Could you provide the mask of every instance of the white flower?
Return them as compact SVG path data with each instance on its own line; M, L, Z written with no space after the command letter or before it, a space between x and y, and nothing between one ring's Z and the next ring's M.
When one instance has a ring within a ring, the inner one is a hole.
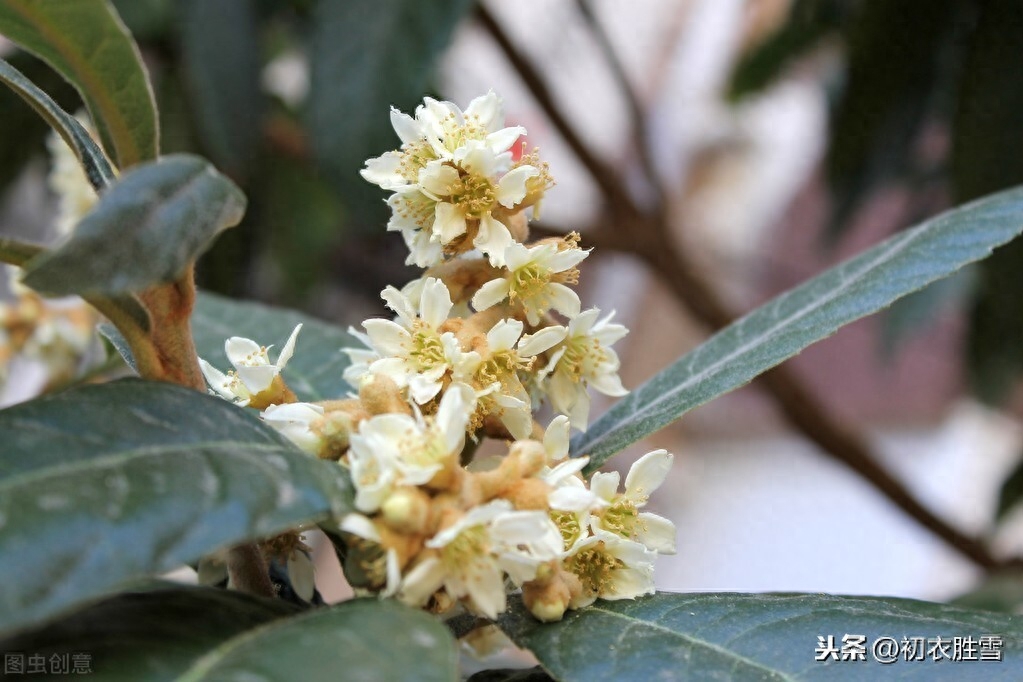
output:
M451 161L432 161L419 173L419 190L436 204L432 224L422 226L445 246L466 235L470 219L479 223L471 243L489 257L494 266L504 266L504 250L514 242L507 227L491 215L499 206L512 210L527 194L527 180L540 175L539 169L527 164L510 169L511 153L495 154L492 149L479 142L470 141L455 152Z
M362 512L372 512L379 508L394 487L400 485L422 486L427 484L460 453L464 445L467 423L474 407L475 396L471 387L453 383L444 394L435 415L425 418L417 412L415 418L402 414L393 413L377 415L362 422L358 433L351 436L350 454L353 480L358 494L356 504ZM386 476L378 475L386 470Z
M436 210L436 202L422 193L415 186L397 192L388 198L387 202L392 211L387 227L387 231L400 231L410 251L405 264L426 268L440 263L443 258L443 247L432 231L432 227Z
M452 307L450 295L442 280L427 277L417 304L393 287L388 287L381 293L388 306L398 314L398 320L370 319L363 323L367 335L355 334L368 345L372 353L348 350L350 357L358 362L347 369L343 377L351 384L356 385L366 373L384 375L390 378L401 388L407 387L412 398L417 404L423 404L436 397L443 387L445 378L463 359L463 354L453 333L440 331Z
M565 568L579 577L583 587L582 594L571 601L570 608L577 609L591 604L598 598L609 600L632 599L639 596L654 593L653 574L655 553L647 549L641 544L624 539L615 534L600 531L576 544L564 562Z
M617 354L608 347L629 332L623 325L611 323L614 312L598 322L599 309L594 308L583 312L569 322L563 340L555 347L548 363L537 375L545 381L544 386L556 410L569 416L572 426L580 430L585 429L588 421L590 401L587 392L587 385L608 396L617 397L627 394L617 373L620 365Z
M393 108L390 115L393 128L402 142L401 150L387 152L381 156L367 161L365 169L360 172L364 179L387 190L400 190L416 183L419 172L428 162L439 159L450 159L459 148L470 141L480 142L497 154L506 152L525 131L520 127L503 127L504 118L499 97L492 91L473 100L464 112L451 102L435 100L427 97L417 109L413 118Z
M426 542L426 546L437 551L418 563L405 576L398 594L399 599L411 605L422 606L441 586L454 599L466 598L470 609L486 617L494 618L506 609L505 574L517 585L535 578L539 565L560 555L562 542L560 534L545 513L537 511L513 511L510 503L504 500L496 500L472 509L461 518Z
M264 407L284 400L279 399L286 389L278 378L293 354L297 336L303 325L299 324L294 329L274 364L269 360L268 347L258 345L255 341L241 337L231 337L225 343L225 352L234 369L225 375L200 357L199 361L203 374L213 390L222 397L242 406Z
M323 419L324 411L323 407L310 403L296 402L277 405L270 405L260 414L265 422L306 452L315 455L319 452L322 442L321 436L312 430L312 425Z
M619 472L595 473L590 479L590 490L605 503L604 508L597 510L591 518L591 524L595 532L604 531L641 543L648 549L661 554L674 554L676 550L675 526L671 521L653 513L638 511L647 504L650 495L665 481L674 457L663 448L646 454L633 464L626 478L624 494L618 492Z
M530 358L549 349L560 340L563 334L560 328L550 330L546 329L531 336L522 337L523 324L520 320L507 319L496 322L486 335L486 348L479 352L473 351L458 367L458 377L481 391L495 386L495 390L480 396L478 410L480 417L497 416L515 439L527 439L532 431L532 408L530 398L519 376L519 372L531 366Z
M578 295L564 283L575 283L579 276L575 267L590 253L573 245L559 250L558 245L550 243L539 244L528 248L518 243L511 243L504 253L508 272L501 278L492 280L483 285L473 297L472 304L478 310L485 310L506 299L522 307L530 324L539 325L542 315L553 309L570 318L578 315L580 311L580 301Z

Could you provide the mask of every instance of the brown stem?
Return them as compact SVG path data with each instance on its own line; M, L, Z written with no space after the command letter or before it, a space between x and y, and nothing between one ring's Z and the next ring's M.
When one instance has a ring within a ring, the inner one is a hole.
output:
M227 568L232 586L237 590L260 596L272 598L277 595L270 579L266 561L257 545L249 543L231 548L228 552L227 561Z
M714 331L724 327L736 319L711 286L702 279L674 241L665 204L661 204L652 212L643 211L632 199L613 170L593 154L558 108L548 88L536 69L519 52L487 9L481 3L477 8L477 17L518 73L554 126L606 196L611 218L608 224L584 233L585 239L595 245L636 254L670 287L677 299L702 323ZM762 375L756 382L778 405L785 419L802 434L821 448L823 453L847 466L912 518L971 561L988 570L1023 563L1020 559L1000 560L994 556L984 542L958 529L926 507L881 465L861 435L827 411L788 366L782 365Z
M198 361L197 353L191 333L190 320L195 300L194 274L191 267L178 280L153 287L140 294L140 298L150 312L154 321L150 336L157 358L159 368L155 376L143 376L150 379L172 382L205 392L206 386Z

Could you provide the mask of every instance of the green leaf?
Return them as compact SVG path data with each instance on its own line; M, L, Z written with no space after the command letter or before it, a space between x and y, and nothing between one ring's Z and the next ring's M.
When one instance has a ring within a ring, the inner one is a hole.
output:
M1000 488L995 516L995 522L1003 520L1006 515L1015 507L1023 501L1023 459L1022 457L1003 482Z
M352 492L346 475L340 467L310 458L259 421L254 411L240 409L222 400L175 385L128 380L73 389L0 411L0 433L7 434L0 455L0 564L6 568L0 587L0 632L35 624L115 589L127 580L170 570L216 549L278 532L301 522L348 511Z
M0 33L48 63L78 89L91 114L104 145L122 169L140 162L155 159L158 154L158 123L153 93L136 45L110 4L104 0L76 0L72 2L55 2L44 0L3 0L0 4Z
M526 669L491 669L480 671L468 678L467 682L552 682L554 678L550 677L540 666Z
M781 27L742 57L731 74L728 95L730 99L737 100L760 91L770 85L791 63L811 50L825 38L836 32L848 13L848 4L839 0L797 0L790 10L788 19Z
M389 680L453 681L458 679L458 658L454 640L437 618L392 601L363 599L347 602L329 609L320 609L289 619L272 623L229 640L198 661L178 682L220 682L254 680L325 682L373 682Z
M37 87L6 61L0 60L0 80L7 85L26 102L54 129L59 133L78 158L92 186L98 191L102 191L115 181L115 176L104 154L85 129L76 119L63 110L44 92Z
M830 229L832 236L846 226L863 199L885 181L913 171L913 150L918 131L949 89L951 55L958 46L957 31L962 23L963 3L953 0L932 0L924 4L883 0L865 0L853 21L847 23L848 68L845 86L833 113L826 162L826 166L835 201L834 216Z
M359 347L359 343L339 328L304 314L251 302L241 302L207 293L199 296L192 320L194 338L198 355L224 371L230 367L224 351L224 343L231 336L249 337L262 345L273 345L280 350L296 325L300 323L304 325L297 341L295 353L282 374L288 386L303 401L332 400L342 398L353 389L343 381L342 372L349 363L347 355L339 350L343 347Z
M1020 124L1020 113L1023 107L1023 33L1005 29L1023 22L1023 6L1014 0L985 0L969 4L979 12L975 27L969 38L952 137L952 172L957 200L967 200L1023 182L1023 128ZM1023 287L1019 275L1023 260L1023 244L1017 242L982 265L976 299L971 314L967 350L971 386L982 399L996 404L1007 399L1023 368L1023 346L1017 341L1023 337Z
M924 330L942 312L950 308L958 308L964 301L969 299L976 285L977 271L974 267L967 267L953 275L934 283L895 302L886 312L881 322L880 337L881 352L884 358L889 360L893 359L901 344Z
M653 433L691 409L744 384L808 346L834 333L841 326L889 306L892 302L985 256L1023 231L1023 188L1013 189L952 210L901 233L772 300L738 320L625 397L572 442L573 454L591 456L590 469L596 468L612 454Z
M975 610L986 610L1019 615L1023 606L1023 573L1018 568L1007 570L987 576L982 580L981 584L969 592L954 599L950 602L954 605Z
M414 108L426 90L437 58L448 44L455 26L471 5L471 0L347 0L343 2L320 2L316 4L311 42L311 87L308 101L307 124L317 161L344 196L346 205L361 220L375 222L386 215L381 192L357 175L366 160L401 144L390 125L387 113L392 105L407 111Z
M219 231L237 223L245 210L245 197L235 185L204 160L192 155L179 154L162 157L159 161L144 164L127 172L103 195L98 203L79 223L70 239L54 250L26 264L25 284L41 292L56 295L85 294L114 294L143 290L155 284L174 280L207 248Z
M258 27L252 0L188 0L178 4L181 24L182 60L185 79L192 96L189 100L193 107L198 132L204 149L218 166L234 178L244 177L255 163L254 157L261 132L261 117L264 101L260 83L260 49Z
M88 653L91 671L106 682L170 682L187 670L194 661L223 642L248 630L299 612L299 608L284 601L264 599L225 589L176 586L165 583L152 590L122 594L108 599L43 628L23 633L0 642L0 652L28 652L44 656L48 662L55 653L59 659L73 652Z
M34 155L43 153L45 136L51 130L46 120L41 117L16 94L0 87L0 119L7 130L17 130L18 135L0 135L0 192L24 170L25 165ZM46 64L26 53L19 52L7 56L7 61L29 81L46 93L65 111L74 107L79 100L76 90Z
M1017 680L1023 678L1023 618L906 599L805 594L658 594L630 601L598 602L593 606L567 614L562 622L544 625L531 618L518 600L500 620L500 625L518 645L530 649L555 678L564 682L631 679L709 680L887 680ZM897 661L883 666L872 657L872 645L878 638L941 637L951 647L952 636L973 636L975 643L982 635L1001 635L1003 661ZM819 636L832 636L839 649L844 635L866 635L866 661L814 661Z

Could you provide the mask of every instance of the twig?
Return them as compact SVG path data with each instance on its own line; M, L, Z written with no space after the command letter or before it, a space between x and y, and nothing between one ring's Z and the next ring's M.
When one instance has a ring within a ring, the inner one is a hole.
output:
M703 324L716 332L736 319L710 285L702 279L674 241L665 205L651 212L641 210L625 190L616 174L590 151L558 108L546 84L531 63L521 55L483 5L477 5L477 16L530 90L552 123L607 197L613 217L609 222L583 233L595 245L636 254L670 287L678 300ZM1023 564L1021 559L998 560L984 542L958 529L926 507L880 464L863 437L852 428L827 412L792 371L783 365L764 374L755 381L779 406L786 420L830 457L846 465L911 517L964 556L986 570Z
M597 18L590 4L590 0L575 0L578 10L602 52L614 79L629 110L632 121L632 136L640 164L651 186L656 194L657 204L664 204L665 194L651 151L647 119L637 92L625 71L624 66L607 33Z

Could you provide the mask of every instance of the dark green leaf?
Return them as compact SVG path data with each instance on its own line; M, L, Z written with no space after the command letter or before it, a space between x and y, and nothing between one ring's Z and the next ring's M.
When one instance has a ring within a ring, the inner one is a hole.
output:
M98 204L81 220L70 239L54 250L26 264L25 285L48 294L61 295L95 293L112 294L143 290L155 284L174 280L207 248L218 232L237 223L244 211L245 197L234 184L199 157L181 154L166 156L133 169L121 177L101 198Z
M104 0L76 0L72 2L55 2L44 0L3 0L0 4L0 33L47 62L79 90L97 127L104 146L122 169L140 162L155 159L158 154L158 123L152 91L136 45L110 4Z
M308 127L317 161L343 194L348 208L365 221L386 217L380 191L357 175L366 159L397 147L400 143L390 126L387 115L390 105L409 111L420 101L437 58L448 44L455 25L471 5L471 0L347 0L343 2L319 2L316 6L311 47L311 87L308 104Z
M962 23L962 3L957 0L934 0L911 2L891 2L887 0L866 0L847 30L848 69L846 83L833 115L826 164L835 202L831 231L841 230L864 198L884 181L909 173L913 168L912 150L919 130L946 91L957 42L957 30Z
M141 43L163 39L170 33L176 29L174 0L112 0L112 4L133 37Z
M41 117L16 94L0 87L0 118L7 130L18 130L18 135L0 135L0 192L23 170L25 165L33 156L45 150L44 141L46 135L51 129L46 120ZM79 100L75 89L48 66L27 53L8 54L7 61L27 79L48 95L65 111L73 109Z
M280 349L296 325L300 323L304 325L297 342L295 352L282 375L290 388L304 401L314 401L343 398L351 389L343 380L342 373L348 362L348 356L339 350L343 347L359 347L359 343L339 328L301 313L250 302L241 302L205 293L200 296L192 319L194 340L200 356L222 370L229 369L229 364L224 349L224 343L231 335L250 338L263 345L274 345Z
M952 168L957 198L966 200L1023 182L1023 127L1019 124L1023 105L1023 33L1005 28L1023 23L1023 5L1013 0L985 0L971 4L979 11L978 22L970 37L960 88L952 142ZM1023 287L1019 275L1023 262L1023 242L1010 246L982 265L977 295L971 317L967 354L972 387L983 400L997 403L1007 398L1015 381L1023 370L1023 344L1017 343L1023 336Z
M849 12L849 3L844 0L797 0L792 6L788 19L780 28L743 56L734 69L729 87L729 97L734 100L756 93L769 85L794 61L808 52L828 36L836 32Z
M1023 501L1023 459L1021 459L1002 483L999 492L998 502L995 515L995 520L1000 521L1016 506Z
M185 78L192 94L190 98L203 148L218 166L234 178L245 177L255 162L254 156L261 131L261 117L264 100L260 84L260 48L257 21L252 0L187 0L178 4L181 25L182 56Z
M597 602L594 606L567 614L563 622L545 625L534 620L517 601L499 623L518 645L530 649L546 669L562 682L633 679L698 680L883 680L1017 680L1023 678L1023 618L906 599L805 594L659 594L631 601ZM973 636L975 644L982 635L999 635L1004 642L1003 661L896 661L886 666L872 657L872 643L879 638L942 637L950 649L952 636ZM845 634L866 636L866 661L814 661L819 636L832 636L839 649Z
M467 682L553 682L554 678L550 677L543 669L537 666L532 668L524 669L495 669L483 670L469 677Z
M944 310L959 305L971 295L976 285L977 272L975 267L967 267L955 274L932 284L895 302L883 317L880 333L882 355L889 359L893 358L901 343L909 339L920 332Z
M624 398L572 442L575 455L589 454L591 470L623 448L660 429L689 410L742 385L811 344L829 336L845 324L887 307L894 301L981 258L1023 231L1023 189L1018 188L983 199L946 213L891 238L860 255L833 268L751 312L723 330Z
M0 632L35 624L81 603L114 590L126 580L169 570L220 547L281 531L300 522L347 511L352 492L342 468L308 457L259 421L254 411L237 408L226 401L170 384L126 380L70 390L0 411L0 433L7 434L0 455L0 562L6 569L0 588Z
M454 640L437 618L394 602L366 599L347 602L332 608L315 610L299 616L270 624L229 640L202 658L186 673L179 678L179 682L244 682L252 680L285 681L300 679L306 682L380 682L394 680L453 681L458 679L457 653Z
M949 603L954 605L975 610L984 610L1019 615L1023 609L1023 573L1018 569L1010 569L984 577L980 584L969 592L954 599Z
M81 124L73 117L63 110L44 92L38 88L7 62L0 60L0 79L31 106L54 129L59 133L78 158L92 186L98 191L105 190L115 179L115 175L102 151Z
M92 672L105 682L171 682L187 669L194 661L226 640L266 623L298 613L300 609L283 601L263 599L224 589L175 586L166 583L150 591L134 592L118 595L38 630L30 631L0 642L0 652L27 652L44 656L48 662L54 654L60 659L74 652L87 653Z

